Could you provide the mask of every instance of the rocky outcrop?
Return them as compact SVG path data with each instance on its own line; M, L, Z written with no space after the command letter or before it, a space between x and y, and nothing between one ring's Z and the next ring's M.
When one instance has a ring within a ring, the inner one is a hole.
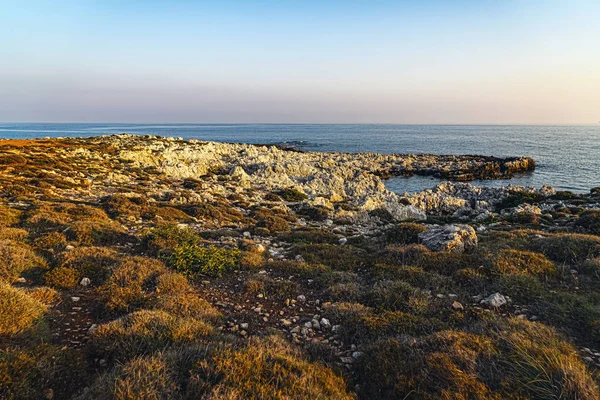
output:
M439 227L434 227L424 232L419 233L418 237L421 243L429 249L433 251L442 251L458 253L462 253L477 246L478 239L475 231L470 225L446 225Z

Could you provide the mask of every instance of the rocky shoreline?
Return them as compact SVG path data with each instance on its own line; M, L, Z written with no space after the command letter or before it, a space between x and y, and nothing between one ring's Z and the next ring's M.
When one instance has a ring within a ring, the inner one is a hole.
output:
M129 387L128 376L147 376L155 398L261 398L257 393L278 393L287 398L430 398L446 397L479 398L535 397L540 393L556 393L569 398L599 398L597 383L600 360L600 318L598 283L600 276L600 188L587 195L559 192L550 187L477 187L463 180L502 179L536 168L533 159L462 156L309 153L269 146L207 142L169 138L117 135L104 137L0 141L0 313L8 316L0 325L0 371L12 371L8 381L0 380L0 398L114 398L114 387ZM412 174L437 176L449 180L423 192L398 194L385 189L385 177ZM536 375L540 368L560 377L539 389L518 372L526 363ZM256 368L281 377L279 383L243 372ZM18 375L25 369L36 373Z

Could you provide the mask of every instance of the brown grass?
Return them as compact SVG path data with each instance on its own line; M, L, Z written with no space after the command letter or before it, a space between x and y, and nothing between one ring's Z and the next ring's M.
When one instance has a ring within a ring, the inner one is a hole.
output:
M21 333L32 326L43 316L46 311L46 306L22 290L14 288L9 285L4 283L0 283L0 316L0 335L13 335Z

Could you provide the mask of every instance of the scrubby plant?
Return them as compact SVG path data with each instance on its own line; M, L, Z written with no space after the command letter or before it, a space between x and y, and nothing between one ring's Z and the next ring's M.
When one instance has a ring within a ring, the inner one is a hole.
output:
M0 227L0 240L4 240L21 241L25 240L29 236L29 232L23 229L18 228L4 227Z
M86 277L90 279L93 285L101 285L111 273L112 269L119 263L121 258L116 251L106 247L77 247L77 248L61 253L60 262L62 267L70 268L76 270L82 278Z
M47 307L39 301L29 295L26 291L12 287L5 283L0 283L0 316L0 336L5 335L13 335L21 333L27 329L32 328L37 321L43 316L46 311Z
M172 367L167 363L161 353L155 356L141 356L133 359L122 365L118 365L110 372L103 375L81 396L80 400L132 400L139 399L156 400L180 398L180 388L174 380Z
M491 262L491 270L492 274L505 275L530 274L545 277L556 275L557 271L555 264L549 260L542 254L526 251L510 249L511 250L501 250Z
M446 252L423 252L413 261L415 265L422 267L426 271L436 272L443 275L451 275L460 269L467 268L475 268L479 266L481 260L474 254Z
M77 242L81 245L93 246L94 245L110 245L121 244L127 240L126 229L119 224L113 221L77 221L69 225L68 229L66 230L67 238L70 240Z
M118 311L130 311L144 306L154 291L157 277L167 272L167 270L163 263L157 260L143 257L126 257L118 266L114 267L113 271L109 278L99 288L99 292L103 300L109 310Z
M38 286L40 287L35 287L27 290L27 293L34 299L48 306L53 305L61 301L61 296L56 290L46 286Z
M10 240L0 240L0 281L12 282L21 276L22 273L29 270L42 270L47 268L46 262L33 251L28 245Z
M282 240L286 242L302 244L321 244L325 243L332 244L338 243L339 237L328 231L324 230L303 228L303 229L294 230L293 232L281 234L277 236Z
M164 294L160 293L153 299L152 308L165 311L175 316L199 319L215 322L221 320L222 314L207 301L192 291L178 294Z
M414 223L401 223L387 229L384 233L384 238L387 243L400 244L410 244L419 242L418 234L429 229L425 226L420 224Z
M330 267L336 270L355 270L367 264L367 255L364 250L351 246L343 246L327 244L314 244L312 245L296 245L292 250L294 254L302 256L306 262L314 264L322 264Z
M64 250L67 245L67 239L65 234L61 232L48 232L50 233L43 234L37 237L33 242L33 246L37 249L47 254L55 254L60 252Z
M152 230L145 236L144 241L145 248L149 251L151 255L158 256L167 253L180 246L185 246L198 245L201 241L200 237L191 229L181 228L175 225L164 225Z
M248 269L255 269L260 267L265 263L265 258L263 253L251 252L246 251L241 253L239 263L240 267Z
M190 397L229 399L308 399L350 399L354 397L348 393L343 379L321 364L308 362L299 351L295 349L284 340L275 336L269 336L265 338L252 338L247 345L239 348L227 348L214 352L206 362L198 362L192 370L187 392Z
M44 279L46 284L54 288L61 289L69 289L74 287L78 284L81 277L78 271L74 269L65 267L58 267L49 271L44 274Z
M0 203L0 227L10 227L14 225L18 222L21 215L21 211L13 208L9 207L2 203Z
M590 258L600 256L600 237L591 235L577 234L557 234L550 236L538 238L533 240L530 245L531 250L542 253L552 260L561 263L572 264L576 264Z
M280 217L276 216L268 216L257 222L256 226L259 227L266 228L270 232L274 233L281 232L289 232L291 228L288 222L284 219Z
M103 357L107 357L115 361L124 361L133 357L152 353L175 344L189 344L204 340L213 332L213 328L207 323L199 319L177 317L163 311L157 311L142 310L134 312L109 323L99 325L92 335L91 340L92 351Z
M591 234L600 235L600 210L590 210L583 212L575 223L578 226L584 229Z
M169 266L179 272L192 279L197 279L200 275L217 276L238 266L240 255L239 249L232 249L218 248L213 246L205 247L193 244L188 245L181 245L175 248L165 259Z
M291 202L297 202L302 201L307 199L308 197L306 194L299 190L294 188L286 188L288 189L283 189L276 193L276 194L282 198L286 201Z
M367 292L364 297L365 303L374 307L382 308L394 311L398 310L417 313L422 312L429 306L429 297L420 290L412 286L407 282L399 280L385 280L377 282L373 285L372 289Z
M599 399L600 395L597 384L580 359L575 349L558 335L555 330L542 324L518 319L509 319L495 335L496 342L499 349L499 355L503 377L502 382L503 388L510 393L530 398Z

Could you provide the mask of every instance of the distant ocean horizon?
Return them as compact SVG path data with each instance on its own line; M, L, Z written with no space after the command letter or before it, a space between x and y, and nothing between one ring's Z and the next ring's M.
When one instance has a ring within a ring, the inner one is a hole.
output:
M567 190L586 193L593 187L600 187L600 125L412 125L390 124L151 124L87 123L0 123L0 138L16 139L54 137L83 137L123 133L169 136L210 141L284 145L307 151L339 152L414 153L447 154L459 155L471 154L502 157L529 156L535 159L537 167L535 172L524 174L508 180L492 181L475 181L474 184L495 187L513 185L539 187L543 185L553 186L558 190ZM396 177L385 182L389 189L398 192L413 192L430 188L440 181L427 177L416 177L408 178Z

